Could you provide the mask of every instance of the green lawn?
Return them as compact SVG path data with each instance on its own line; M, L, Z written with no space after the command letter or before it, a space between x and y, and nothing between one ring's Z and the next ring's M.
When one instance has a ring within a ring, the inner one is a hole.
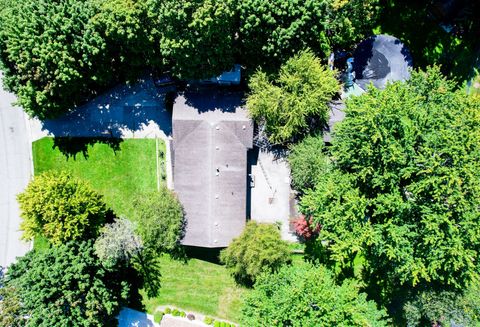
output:
M108 144L101 140L78 138L68 139L61 141L50 138L44 138L32 143L35 175L51 170L61 170L68 171L74 175L90 183L93 188L105 197L105 201L114 211L118 215L124 215L128 217L132 209L131 200L139 192L156 190L157 186L156 157L156 145L154 139L130 139L122 140L118 139L113 143ZM159 141L161 151L165 152L165 146L163 142Z
M220 265L196 259L191 259L186 263L174 260L165 255L160 260L161 266L162 280L160 294L158 297L150 299L144 298L144 303L148 312L153 313L158 305L173 305L186 310L190 310L207 315L230 320L235 322L239 321L241 302L242 304L242 296L250 290L237 286L234 280L229 274L225 267Z

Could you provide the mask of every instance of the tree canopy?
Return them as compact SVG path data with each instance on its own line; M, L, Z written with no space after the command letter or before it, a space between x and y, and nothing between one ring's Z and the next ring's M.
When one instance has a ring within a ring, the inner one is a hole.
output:
M358 0L328 0L324 1L310 0L303 1L295 0L244 0L238 2L239 25L239 40L241 52L241 58L247 63L254 66L261 66L268 70L276 68L297 52L306 48L310 48L322 58L326 58L333 47L338 48L348 47L371 33L371 29L375 24L378 12L377 0L362 1Z
M20 300L20 308L15 309L25 318L25 326L107 326L114 325L115 318L128 295L129 286L118 273L106 271L99 263L95 255L91 241L75 243L70 243L56 247L52 247L45 251L39 252L31 251L9 267L6 277L6 287L12 287L17 291L7 296L17 296Z
M107 208L101 195L92 190L88 184L64 172L48 172L38 176L28 184L26 190L17 196L20 208L22 220L21 226L24 239L32 239L38 234L45 236L51 243L58 245L69 241L86 239L96 237L100 227L104 224L107 212Z
M108 268L117 266L123 264L128 264L130 260L141 252L142 248L142 242L139 236L135 232L135 226L130 220L123 218L117 218L114 222L106 225L102 229L100 235L95 242L94 245L95 252L104 266Z
M180 78L203 78L213 76L232 67L236 62L247 67L249 72L253 72L261 65L265 71L274 72L289 58L299 51L310 47L320 58L326 58L332 49L348 48L368 34L376 22L378 0L306 0L246 0L242 1L198 0L145 0L31 0L17 1L5 0L0 3L0 60L4 74L4 85L17 95L19 104L31 115L42 119L53 117L80 105L116 82L134 79L147 71L170 70Z
M332 169L301 201L302 211L322 226L320 237L334 260L340 262L344 268L351 267L357 254L365 259L364 276L370 285L376 285L386 290L403 285L411 288L441 286L450 289L462 289L479 275L478 259L480 251L480 157L480 102L454 89L454 84L443 77L435 66L425 71L413 72L410 81L390 84L383 91L372 88L365 94L347 101L346 118L336 128L331 151Z
M242 321L245 326L345 326L389 326L385 310L378 310L375 302L366 300L366 294L360 293L358 284L352 280L346 280L340 285L336 285L332 273L323 266L316 267L308 264L303 265L285 266L277 272L272 274L263 274L259 276L255 284L253 292L247 295L242 311Z
M107 46L104 39L91 23L91 19L98 11L91 1L65 0L59 1L39 0L27 0L23 1L13 1L0 12L0 41L2 45L0 55L5 73L4 84L18 95L18 102L28 113L43 118L57 114L72 106L90 91L93 85L101 85L109 80L105 52Z
M324 150L324 144L323 135L318 136L308 136L300 142L292 145L288 157L288 161L291 169L292 185L297 191L302 192L314 188L317 183L318 178L327 173L329 166L329 160L327 156L323 154Z
M161 37L159 45L166 67L170 67L175 74L182 78L208 78L232 68L235 62L234 60L235 48L233 44L236 29L235 22L235 8L232 1L212 0L169 0L165 1L154 1L156 5L152 9L153 13L157 15L157 21Z
M251 77L249 84L251 91L247 99L247 108L251 117L260 124L262 124L271 142L276 143L285 143L308 133L313 119L317 119L317 125L323 126L328 118L328 103L341 88L335 76L335 72L322 65L319 59L311 51L307 50L299 53L291 58L281 67L278 77L270 78L264 71L258 71Z
M134 212L132 219L136 222L137 227L136 229L143 242L144 246L158 254L164 252L170 253L176 250L184 234L185 224L183 209L175 194L163 186L159 191L146 194L140 194L133 202Z
M220 259L232 273L238 282L247 284L255 281L258 276L264 271L272 272L278 270L281 266L290 262L290 254L288 244L282 240L278 228L272 224L258 223L254 221L249 221L241 235L233 240L229 246L220 252Z

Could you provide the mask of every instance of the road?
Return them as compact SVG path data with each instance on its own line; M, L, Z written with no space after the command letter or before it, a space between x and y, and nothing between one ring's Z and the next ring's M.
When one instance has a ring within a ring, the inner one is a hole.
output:
M18 205L16 199L16 195L24 190L31 176L31 148L24 113L19 107L12 107L11 103L15 100L14 95L3 90L1 83L0 85L0 266L7 266L13 262L17 256L22 256L29 250L30 244L20 240L21 232L19 231L20 219Z

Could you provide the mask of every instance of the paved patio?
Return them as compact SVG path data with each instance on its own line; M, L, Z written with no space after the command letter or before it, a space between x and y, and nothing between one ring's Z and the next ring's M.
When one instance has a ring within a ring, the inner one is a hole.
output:
M290 218L296 215L294 196L290 184L290 170L287 160L283 157L269 151L260 151L257 147L258 152L252 154L251 161L251 173L254 181L251 190L251 219L259 222L274 223L280 222L282 238L289 241L297 241L297 237L290 231Z

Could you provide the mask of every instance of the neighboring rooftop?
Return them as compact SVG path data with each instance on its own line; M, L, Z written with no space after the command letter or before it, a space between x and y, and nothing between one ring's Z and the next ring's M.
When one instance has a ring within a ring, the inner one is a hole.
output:
M405 45L398 39L389 35L375 35L361 42L357 47L353 56L353 68L355 72L355 82L365 91L371 82L376 87L381 89L384 88L388 81L407 80L410 76L410 70L412 67L412 59L409 51Z
M227 247L232 239L241 233L245 225L247 213L247 150L253 147L253 125L243 105L243 93L226 92L210 89L199 91L188 91L178 94L173 104L173 161L174 187L184 208L187 222L186 233L182 243L185 245L203 247Z

